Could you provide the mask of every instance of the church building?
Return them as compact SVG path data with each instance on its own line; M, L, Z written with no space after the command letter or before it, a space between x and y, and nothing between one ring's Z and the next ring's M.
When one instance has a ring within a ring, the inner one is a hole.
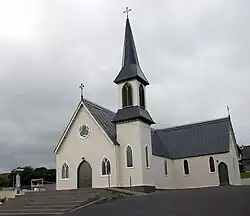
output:
M240 185L241 183L238 161L239 155L230 116L214 120L169 128L157 129L152 128L154 121L147 109L147 98L146 89L149 85L149 81L141 69L130 24L129 17L126 21L122 68L113 82L117 85L118 97L117 105L119 110L114 112L86 99L82 95L79 103L60 139L54 151L56 158L57 181L56 186L57 190L62 190L88 187L101 188L111 187L132 188L136 190L151 191L158 189L168 189L191 188L225 185Z

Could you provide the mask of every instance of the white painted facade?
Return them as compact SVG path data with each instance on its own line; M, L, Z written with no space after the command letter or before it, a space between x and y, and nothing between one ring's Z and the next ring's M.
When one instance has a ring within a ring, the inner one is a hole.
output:
M102 128L83 104L79 109L59 146L56 148L57 190L73 189L77 189L77 169L83 158L91 164L92 172L92 187L99 188L108 187L110 182L110 187L124 187L145 185L150 186L154 186L159 189L195 188L200 187L219 186L219 179L218 166L220 162L225 162L228 168L229 180L231 185L241 185L240 173L238 163L238 155L236 149L236 143L231 132L230 134L230 151L226 153L201 156L174 160L152 155L151 142L150 126L139 121L130 122L117 125L117 140L120 145L116 145L111 141ZM101 173L101 165L104 157L110 160L111 166L111 172L110 176L103 176ZM133 153L133 167L126 167L126 146L131 146ZM90 129L90 134L84 139L79 136L78 129L82 124L87 125ZM66 162L69 167L69 177L66 179L62 179L62 164ZM215 163L215 172L211 173L209 167L209 157L212 156ZM185 176L183 163L185 159L189 162L189 174ZM149 163L149 167L146 166L145 149L146 145L148 147ZM167 176L165 173L164 164L167 160Z
M84 106L81 107L65 137L60 148L56 154L56 162L57 178L56 186L57 190L66 189L77 189L77 170L79 165L82 161L83 156L87 162L88 161L91 166L92 170L92 185L97 188L108 187L108 176L102 176L101 171L101 164L104 157L106 157L110 160L111 164L110 186L117 187L117 165L116 148L117 148L104 132L94 119L93 117ZM78 129L83 124L88 125L91 131L87 138L83 139L79 136ZM63 163L67 163L69 167L69 178L65 179L62 179L62 167Z

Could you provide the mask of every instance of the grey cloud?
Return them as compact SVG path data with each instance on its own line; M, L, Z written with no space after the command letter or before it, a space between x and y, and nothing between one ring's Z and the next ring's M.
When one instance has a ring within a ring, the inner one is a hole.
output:
M116 102L117 96L116 87L113 81L121 66L123 36L125 20L121 12L125 5L123 1L74 1L74 3L66 1L26 1L18 2L16 14L11 9L9 3L0 2L0 8L5 8L9 13L1 13L0 19L8 21L7 14L17 19L23 20L23 32L19 35L25 35L25 30L31 26L31 37L16 40L4 37L6 30L0 28L0 141L1 149L0 158L1 170L8 170L21 164L29 164L36 166L42 164L54 168L54 157L52 152L79 100L79 85L81 81L86 85L84 92L86 97L91 100L115 111L118 107ZM133 9L131 13L131 22L141 66L151 84L148 88L148 107L158 127L171 126L227 116L226 105L230 106L231 115L239 144L250 144L249 101L250 88L249 43L250 30L248 26L250 18L247 9L250 5L247 0L200 1L196 0L160 1L156 4L152 1L146 2L142 1L127 1ZM14 20L10 24L17 29Z

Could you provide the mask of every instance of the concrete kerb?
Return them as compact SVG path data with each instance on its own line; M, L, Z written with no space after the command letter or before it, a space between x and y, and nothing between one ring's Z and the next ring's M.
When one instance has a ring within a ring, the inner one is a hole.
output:
M70 213L80 209L86 207L90 205L95 204L99 202L103 201L109 198L110 197L105 197L98 199L86 204L73 209L69 211Z
M135 191L125 189L117 188L107 188L107 190L116 192L128 195L135 196L141 196L148 195L147 193Z
M110 191L122 194L133 196L140 196L149 195L146 193L140 192L123 189L115 188L107 188L108 191ZM101 203L103 201L109 200L110 196L106 196L106 197L101 198L88 203L73 209L69 211L69 213L73 212L82 208L84 208L94 204Z

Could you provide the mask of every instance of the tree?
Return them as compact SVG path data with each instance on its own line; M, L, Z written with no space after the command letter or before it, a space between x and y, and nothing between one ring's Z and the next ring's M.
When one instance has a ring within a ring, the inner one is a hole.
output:
M32 175L34 170L31 166L20 166L12 170L8 177L9 179L9 186L13 186L14 185L15 187L15 179L16 173L17 175L16 169L23 169L22 173L21 171L20 173L20 177L21 185L23 186L27 186L31 184Z
M7 187L8 185L8 183L4 177L0 176L0 187Z
M56 169L48 169L47 171L47 175L45 181L50 182L54 182L55 184L56 180Z
M56 169L48 169L44 167L34 168L30 166L20 166L15 169L12 170L10 174L8 174L7 178L8 180L6 185L10 187L15 186L15 179L16 173L17 175L16 169L23 169L23 171L18 173L20 173L21 186L23 187L26 187L31 185L31 179L38 179L42 178L44 181L51 182L56 182ZM2 183L3 184L4 184L3 180L0 179L0 188Z
M41 168L35 168L33 172L32 178L36 179L40 179L41 178L45 179L47 175L47 168L43 167L39 167Z

